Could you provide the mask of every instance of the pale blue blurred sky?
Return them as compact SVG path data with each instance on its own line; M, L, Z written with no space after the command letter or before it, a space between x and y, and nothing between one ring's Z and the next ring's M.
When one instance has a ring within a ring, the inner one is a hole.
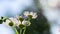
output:
M33 0L0 0L0 16L8 16L6 15L10 16L14 16L18 15L24 10L28 7L32 7L33 5Z

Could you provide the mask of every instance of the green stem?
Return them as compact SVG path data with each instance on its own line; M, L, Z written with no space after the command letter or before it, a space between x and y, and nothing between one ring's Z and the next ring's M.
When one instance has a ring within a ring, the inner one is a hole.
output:
M28 20L29 26L31 24L30 19L31 21L30 17Z
M24 34L25 34L26 28L25 26L23 33Z
M22 29L20 29L20 34L22 34Z
M16 33L17 34L19 34L16 28L14 28L14 29Z
M32 19L28 18L28 22L29 21Z

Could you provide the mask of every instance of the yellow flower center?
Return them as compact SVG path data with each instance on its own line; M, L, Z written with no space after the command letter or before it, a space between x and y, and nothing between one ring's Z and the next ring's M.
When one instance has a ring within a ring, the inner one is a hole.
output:
M28 18L32 18L33 16L32 15L28 15Z
M9 26L13 26L14 24L15 23L11 22L10 21Z
M22 24L21 25L20 23L19 28L23 29L21 28L26 27Z
M25 18L20 18L18 19L22 22L24 19Z

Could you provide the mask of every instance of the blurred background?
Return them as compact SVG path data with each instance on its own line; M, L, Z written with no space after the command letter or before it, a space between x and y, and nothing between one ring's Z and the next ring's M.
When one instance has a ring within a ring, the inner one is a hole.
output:
M31 26L27 27L27 29L26 34L50 34L49 29L49 23L48 25L46 18L41 14L43 13L39 12L43 10L37 6L38 2L38 0L0 0L0 16L13 17L17 15L21 15L24 11L32 11L37 12L38 16L36 19L31 21L32 25L31 23ZM19 30L18 27L17 29Z

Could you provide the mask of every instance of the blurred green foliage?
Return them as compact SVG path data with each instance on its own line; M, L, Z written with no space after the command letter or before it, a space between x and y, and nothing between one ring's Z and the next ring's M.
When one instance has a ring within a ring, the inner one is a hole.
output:
M42 14L38 13L38 17L36 19L32 20L31 21L31 26L27 27L26 33L24 34L49 34L49 24L48 24L46 19Z

